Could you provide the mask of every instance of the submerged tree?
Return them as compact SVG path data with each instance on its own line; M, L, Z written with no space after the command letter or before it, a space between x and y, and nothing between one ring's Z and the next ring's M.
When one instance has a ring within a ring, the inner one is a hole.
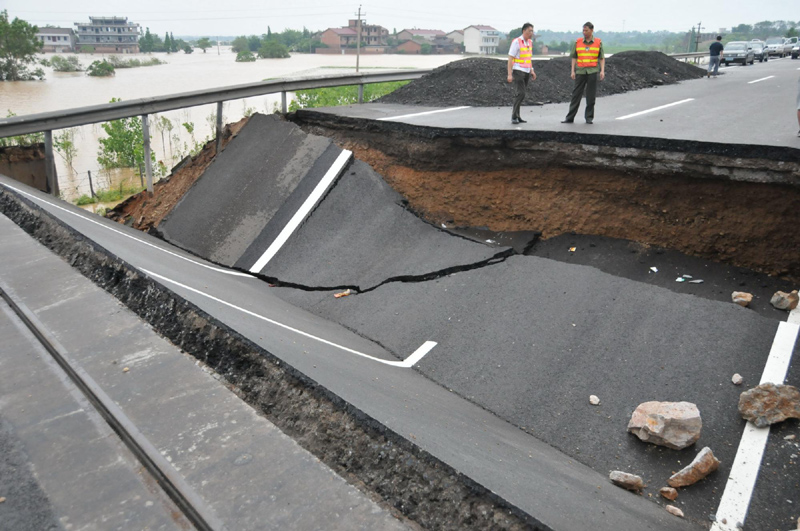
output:
M30 72L27 65L37 63L35 54L42 49L43 43L35 36L38 31L38 26L32 26L26 21L15 18L10 23L6 9L0 12L0 80L10 81L40 79L44 78L44 72L40 67Z
M211 47L212 45L209 38L205 37L203 37L198 40L196 44L196 47L202 49L204 54L205 52L206 54L206 49Z

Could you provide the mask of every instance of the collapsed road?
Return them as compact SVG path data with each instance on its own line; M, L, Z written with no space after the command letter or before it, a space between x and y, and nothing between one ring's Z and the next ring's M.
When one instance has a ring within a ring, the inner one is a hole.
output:
M788 316L763 301L777 289L788 289L797 281L797 150L747 145L725 152L724 145L646 136L583 135L577 140L562 132L489 131L371 120L337 109L298 113L291 119L313 135L274 117L254 116L153 230L166 241L100 222L3 179L2 213L58 251L182 348L210 364L281 428L333 468L424 527L656 529L708 528L717 517L745 423L735 410L740 389L729 382L734 372L744 375L746 389L758 383L777 337ZM723 464L715 474L681 492L678 502L687 520L669 516L656 492L668 476L690 462L701 446L679 451L644 444L624 430L633 408L648 399L696 402L705 424L699 445L711 447ZM797 421L788 421L770 430L762 472L745 507L747 528L784 528L797 517L793 495L799 478L788 437L798 431ZM620 490L605 479L611 469L642 474L648 487L643 498ZM731 290L758 290L753 312L730 303ZM415 113L373 104L351 112L401 116ZM250 274L230 275L178 249ZM703 285L674 283L683 273L706 279ZM788 365L784 381L798 385L797 363ZM484 227L494 232L453 233L449 228ZM405 453L404 459L385 461L388 446ZM508 231L523 233L520 246L507 244ZM518 172L531 163L546 167L540 174ZM588 404L589 394L602 397L598 408ZM349 287L351 296L333 297Z

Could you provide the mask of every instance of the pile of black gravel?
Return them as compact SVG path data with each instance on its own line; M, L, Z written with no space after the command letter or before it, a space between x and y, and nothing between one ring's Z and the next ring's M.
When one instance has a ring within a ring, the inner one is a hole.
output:
M469 58L450 63L436 69L431 73L377 100L376 102L424 105L441 107L466 105L475 106L511 106L513 97L513 86L507 82L507 61L490 58ZM704 77L705 70L672 58L660 52L644 51L628 51L615 54L606 60L606 79L598 84L598 97ZM566 57L534 62L537 80L529 84L528 93L523 105L564 102L569 100L573 85L570 75L570 59Z

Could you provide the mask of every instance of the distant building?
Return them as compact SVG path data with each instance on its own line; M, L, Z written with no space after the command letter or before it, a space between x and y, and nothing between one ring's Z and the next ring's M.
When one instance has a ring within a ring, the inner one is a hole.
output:
M455 43L459 44L463 44L464 42L464 31L462 30L455 30L447 34L447 37L454 41Z
M329 47L327 48L317 48L315 53L322 53L326 54L337 53L350 53L343 51L356 46L358 38L358 19L348 20L348 26L339 28L329 28L320 34L320 41ZM362 53L383 53L388 43L388 30L378 25L368 25L365 20L361 20L361 49Z
M83 52L118 53L139 53L138 39L141 30L139 25L128 21L127 17L90 17L90 23L75 23L77 36L76 51Z
M464 29L464 45L466 53L486 55L491 55L496 54L500 38L500 33L494 27L483 25L473 25Z
M420 41L421 40L432 42L438 37L445 37L446 33L440 30L418 29L414 28L412 29L405 29L397 34L397 38L399 41L412 40Z
M39 29L35 37L43 43L42 51L46 53L70 53L75 51L75 47L76 37L74 31L70 28L63 28L45 27Z
M414 54L421 54L421 44L418 42L412 40L408 40L403 42L394 48L395 53Z

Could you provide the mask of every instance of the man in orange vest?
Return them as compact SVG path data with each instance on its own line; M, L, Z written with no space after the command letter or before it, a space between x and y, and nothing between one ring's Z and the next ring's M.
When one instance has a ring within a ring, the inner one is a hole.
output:
M535 80L536 76L532 64L532 37L534 29L532 23L525 23L522 28L522 35L512 41L508 54L509 55L507 69L507 81L514 84L515 94L512 111L512 124L527 123L520 117L520 108L525 96L529 80Z
M571 55L571 78L575 81L568 113L565 119L560 123L573 123L585 90L586 98L585 120L588 125L593 123L598 75L600 81L604 80L605 74L605 59L601 40L593 36L593 25L590 21L583 25L583 38L579 38L572 46Z

